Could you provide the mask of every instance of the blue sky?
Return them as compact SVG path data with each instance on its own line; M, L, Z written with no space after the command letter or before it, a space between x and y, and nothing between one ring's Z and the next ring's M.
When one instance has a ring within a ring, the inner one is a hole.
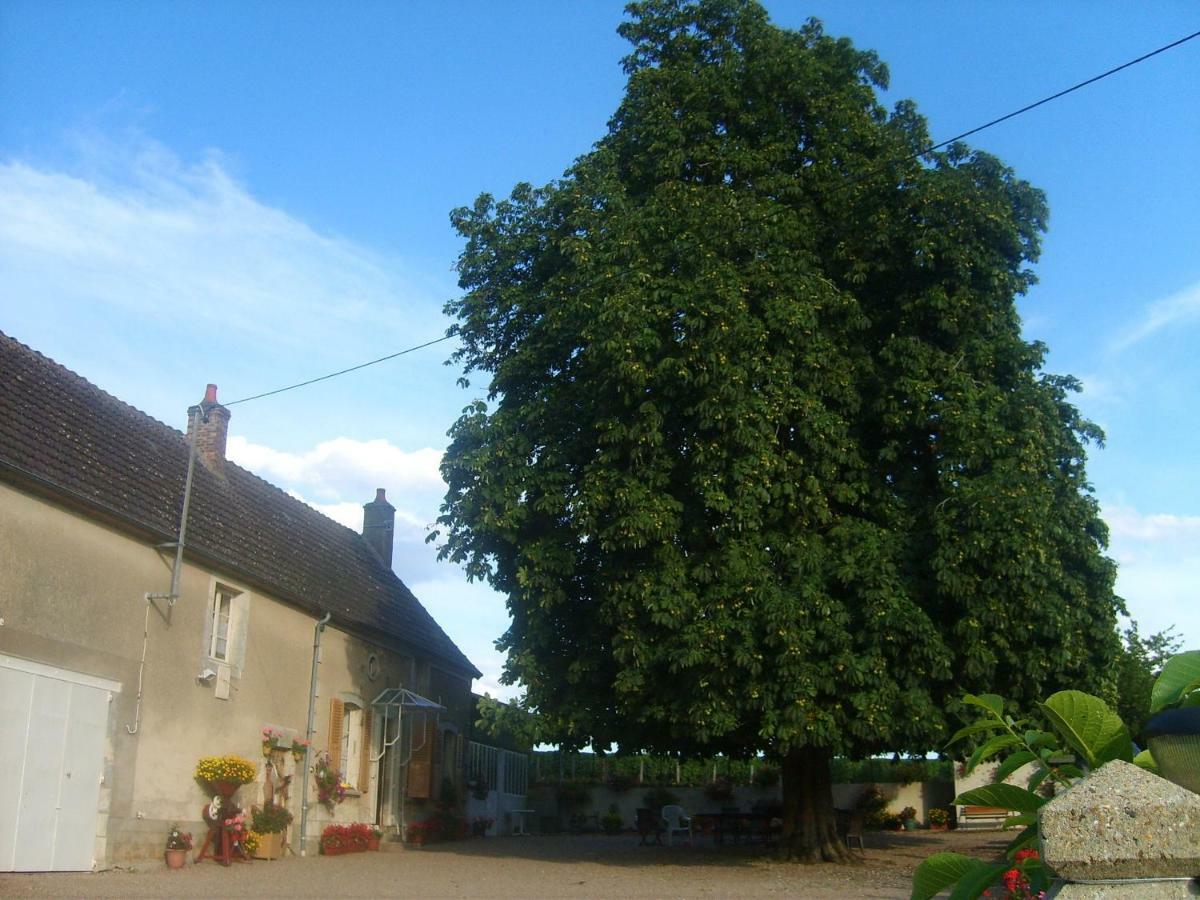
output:
M0 6L0 328L175 428L211 380L226 402L356 364L442 335L448 324L440 308L455 292L454 262L460 248L447 214L484 190L505 195L517 181L548 182L600 137L623 89L620 2L97 3L8 0ZM972 138L1048 193L1051 215L1036 287L1020 304L1026 335L1050 344L1049 370L1082 378L1081 408L1107 431L1107 446L1091 452L1089 472L1112 532L1111 553L1121 565L1118 587L1145 633L1175 624L1191 648L1200 646L1200 483L1195 474L1200 378L1200 39ZM317 386L233 407L230 455L353 528L379 485L399 509L396 569L485 675L478 688L505 695L492 642L507 625L502 599L436 559L423 539L443 493L436 468L450 423L481 388L462 391L443 344ZM915 98L936 139L946 138L1200 29L1200 8L1182 2L766 3L776 23L796 27L813 14L832 32L880 53L893 76L884 103Z

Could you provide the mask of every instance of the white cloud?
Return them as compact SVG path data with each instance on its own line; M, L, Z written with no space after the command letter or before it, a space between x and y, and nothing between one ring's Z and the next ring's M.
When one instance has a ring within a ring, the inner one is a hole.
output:
M139 135L118 143L94 133L78 138L79 157L68 172L10 159L0 164L0 269L5 270L5 293L49 303L60 313L84 306L105 309L123 318L132 316L145 327L213 333L247 342L265 341L311 354L352 346L369 332L389 344L428 330L418 327L418 307L427 314L430 298L440 290L402 271L398 261L385 259L350 241L320 233L286 212L263 204L230 176L219 154L211 152L198 162L186 163L160 144Z
M1143 513L1127 505L1105 505L1102 514L1110 528L1110 553L1119 563L1116 592L1126 599L1131 617L1138 621L1143 635L1161 631L1172 625L1183 638L1187 649L1200 648L1200 516L1187 514Z
M1200 281L1172 295L1154 302L1150 304L1143 319L1130 331L1116 340L1113 345L1115 350L1122 350L1167 327L1195 322L1200 322Z
M398 496L408 503L420 502L428 523L432 521L445 490L439 468L443 452L428 447L408 452L383 439L362 441L344 437L324 441L304 453L287 453L231 435L228 441L227 454L229 458L271 481L295 485L324 502L337 502L337 498L362 497L360 504L373 500L375 488L382 487L389 491L389 500L396 506Z
M438 469L442 452L429 447L407 452L383 439L361 441L339 436L302 453L286 453L232 434L228 439L227 458L287 491L293 496L354 531L361 531L364 504L374 499L377 487L386 488L388 501L396 508L392 567L410 587L417 580L432 579L457 570L436 561L437 548L425 543L429 527L436 519L445 488Z

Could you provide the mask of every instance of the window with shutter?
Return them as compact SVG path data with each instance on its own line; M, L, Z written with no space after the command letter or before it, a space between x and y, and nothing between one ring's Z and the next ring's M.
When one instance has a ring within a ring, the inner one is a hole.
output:
M330 766L337 771L341 771L343 722L344 714L344 702L334 697L331 701L328 734L327 751L330 758Z

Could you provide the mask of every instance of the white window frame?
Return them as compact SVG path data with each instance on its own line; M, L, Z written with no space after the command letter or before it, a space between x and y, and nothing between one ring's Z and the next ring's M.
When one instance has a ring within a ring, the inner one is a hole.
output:
M244 588L229 580L212 577L209 585L203 649L203 656L208 666L228 666L233 677L240 677L245 663L245 658L251 593ZM221 599L223 595L229 595L229 607L225 638L225 657L216 655L219 632Z

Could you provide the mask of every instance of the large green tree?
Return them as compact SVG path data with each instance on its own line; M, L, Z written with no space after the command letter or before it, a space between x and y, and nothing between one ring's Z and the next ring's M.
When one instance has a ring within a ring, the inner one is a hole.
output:
M1074 382L1040 373L1043 347L1023 341L1013 300L1027 289L1046 215L1044 197L992 157L961 146L926 154L927 129L910 102L886 112L875 95L888 76L880 60L810 23L798 31L780 29L750 0L647 0L627 7L628 87L604 137L557 181L539 189L519 184L506 201L484 195L452 216L466 243L458 265L463 296L449 303L465 374L487 376L490 392L455 423L443 469L449 488L441 519L445 553L507 596L513 624L499 644L508 651L507 677L521 682L549 730L566 744L682 752L763 750L781 759L784 780L785 848L805 859L842 857L833 822L829 764L833 754L927 750L947 735L947 710L963 690L996 690L1029 702L1063 685L1094 682L1116 649L1112 565L1102 554L1106 535L1084 476L1084 442L1099 435L1066 400Z

